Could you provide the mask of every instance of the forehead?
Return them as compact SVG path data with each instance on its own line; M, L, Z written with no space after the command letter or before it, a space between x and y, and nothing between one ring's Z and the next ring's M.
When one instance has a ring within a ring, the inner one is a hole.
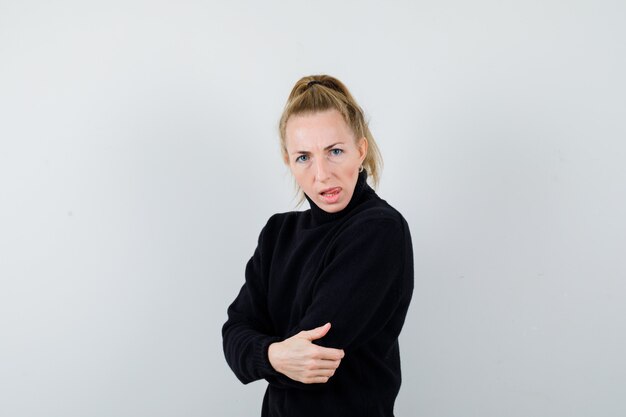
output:
M354 134L339 111L333 109L327 111L295 115L291 116L287 122L285 130L286 136L286 144L288 148L297 147L300 149L306 149L318 147L324 147L337 142L354 142Z

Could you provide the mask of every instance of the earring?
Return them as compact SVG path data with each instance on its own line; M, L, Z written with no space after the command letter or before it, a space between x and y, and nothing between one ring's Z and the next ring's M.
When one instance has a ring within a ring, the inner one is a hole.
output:
M359 173L363 172L364 168L364 167L362 164L359 169Z

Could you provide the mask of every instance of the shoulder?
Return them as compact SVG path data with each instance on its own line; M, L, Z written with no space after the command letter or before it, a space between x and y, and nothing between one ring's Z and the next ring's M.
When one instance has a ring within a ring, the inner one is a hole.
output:
M339 250L356 245L365 246L372 248L377 247L383 252L394 250L407 246L411 246L411 236L407 222L400 212L381 199L375 199L362 205L350 215L336 231L331 247Z
M359 264L371 271L385 269L385 276L403 276L411 271L412 259L412 243L408 225L403 216L395 209L382 200L375 204L370 203L361 207L339 227L327 247L325 262L328 265L335 265L342 260L350 265Z
M350 217L346 223L346 227L356 228L365 227L379 229L384 229L391 228L399 231L408 230L408 224L400 212L390 205L384 199L376 198L363 205Z
M287 212L276 213L269 217L264 228L268 229L272 229L279 228L286 224L292 223L297 221L300 216L301 216L302 212L296 211L291 211Z
M261 236L275 236L287 230L294 229L300 220L304 212L296 211L276 213L269 217L261 232Z

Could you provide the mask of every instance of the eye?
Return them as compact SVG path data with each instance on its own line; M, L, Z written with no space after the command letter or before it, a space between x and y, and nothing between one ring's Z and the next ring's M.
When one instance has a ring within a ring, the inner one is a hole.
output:
M338 148L335 148L330 150L330 154L333 156L337 156L341 155L344 151L343 150Z
M295 161L298 163L302 163L308 161L309 157L308 155L301 155L297 157Z

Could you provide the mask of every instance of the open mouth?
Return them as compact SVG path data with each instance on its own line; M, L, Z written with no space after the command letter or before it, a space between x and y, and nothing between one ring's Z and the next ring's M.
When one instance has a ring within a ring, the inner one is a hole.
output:
M331 189L323 191L321 194L322 196L327 197L332 197L338 194L341 190L339 187L336 187Z
M342 190L341 187L335 187L322 191L320 194L324 202L330 204L337 202L340 194Z

